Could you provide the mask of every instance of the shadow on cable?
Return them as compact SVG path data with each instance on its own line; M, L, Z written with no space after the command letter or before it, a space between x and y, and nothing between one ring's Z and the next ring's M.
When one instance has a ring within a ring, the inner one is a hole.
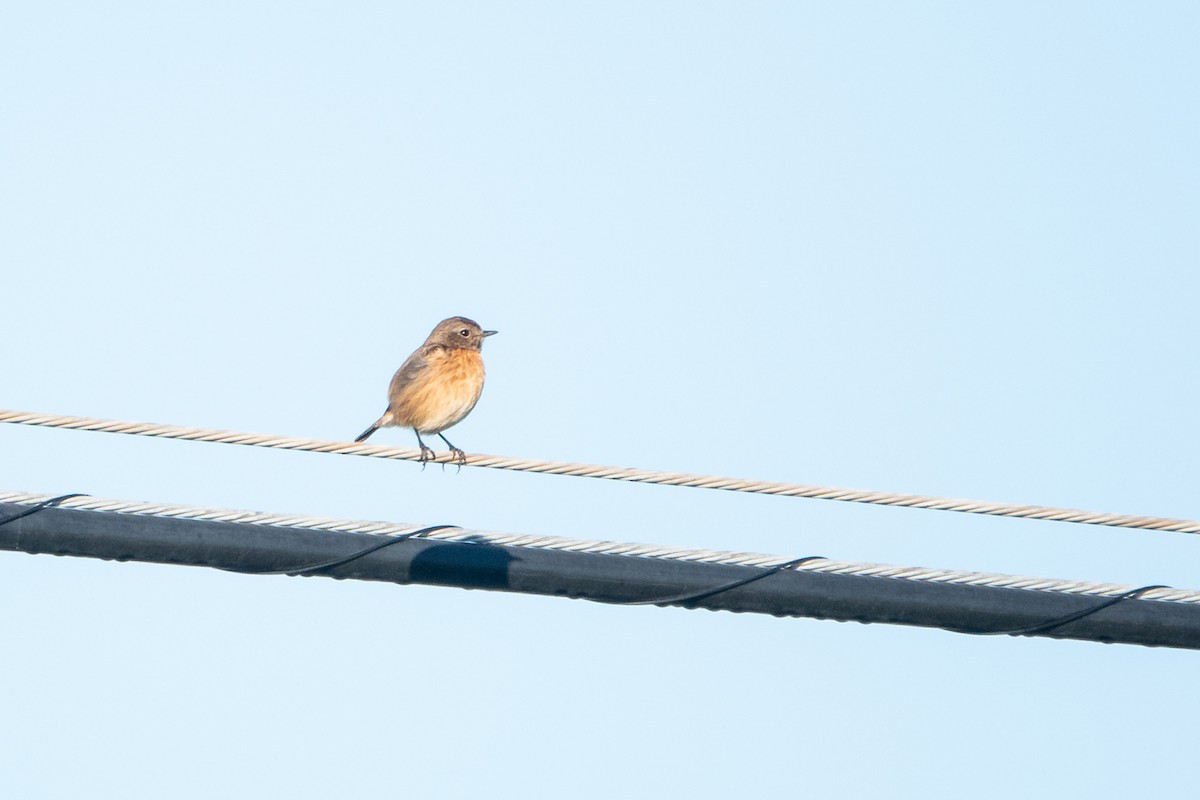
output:
M517 559L504 548L482 542L468 542L436 542L430 544L412 559L408 577L413 582L483 589L510 589L509 564Z

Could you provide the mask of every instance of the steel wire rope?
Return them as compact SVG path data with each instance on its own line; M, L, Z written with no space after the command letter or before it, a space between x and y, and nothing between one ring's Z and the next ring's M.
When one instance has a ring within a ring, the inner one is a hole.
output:
M715 476L479 454L468 455L462 465L487 468L653 484L902 507L1145 530L1200 534L1200 521L1152 516L1125 515L1046 506L1009 504L943 497L872 491L792 483L750 480ZM0 410L0 422L33 426L114 433L192 441L200 441L289 450L328 453L421 462L421 453L418 449L168 425ZM454 463L452 454L439 454L434 463Z

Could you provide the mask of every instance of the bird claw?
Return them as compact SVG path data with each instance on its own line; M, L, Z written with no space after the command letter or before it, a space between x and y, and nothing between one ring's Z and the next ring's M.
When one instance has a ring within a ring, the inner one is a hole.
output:
M436 455L432 449L422 444L420 446L420 456L418 460L423 466L427 461L435 460Z
M465 452L458 448L452 447L450 451L452 458L452 462L460 466L465 465L467 460Z

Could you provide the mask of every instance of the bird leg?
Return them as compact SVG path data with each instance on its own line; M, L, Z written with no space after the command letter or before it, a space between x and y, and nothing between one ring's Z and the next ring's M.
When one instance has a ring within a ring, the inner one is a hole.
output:
M434 451L425 444L421 438L420 434L414 429L419 445L421 453L419 460L422 465L422 468L424 468L425 463L436 458Z
M443 440L450 450L453 457L454 462L460 466L466 463L466 453L453 445L443 434L439 433L439 437Z

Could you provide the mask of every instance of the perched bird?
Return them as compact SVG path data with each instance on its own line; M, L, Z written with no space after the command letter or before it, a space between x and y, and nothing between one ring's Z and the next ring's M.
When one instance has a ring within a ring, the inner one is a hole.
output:
M422 441L421 434L437 434L445 442L458 463L465 463L466 454L441 433L464 419L475 406L483 389L485 374L481 351L484 339L497 331L485 331L474 321L464 317L450 317L436 326L420 348L413 352L394 375L390 384L388 408L378 420L355 439L362 442L381 427L394 426L412 428L417 436L423 462L434 458L434 452Z

